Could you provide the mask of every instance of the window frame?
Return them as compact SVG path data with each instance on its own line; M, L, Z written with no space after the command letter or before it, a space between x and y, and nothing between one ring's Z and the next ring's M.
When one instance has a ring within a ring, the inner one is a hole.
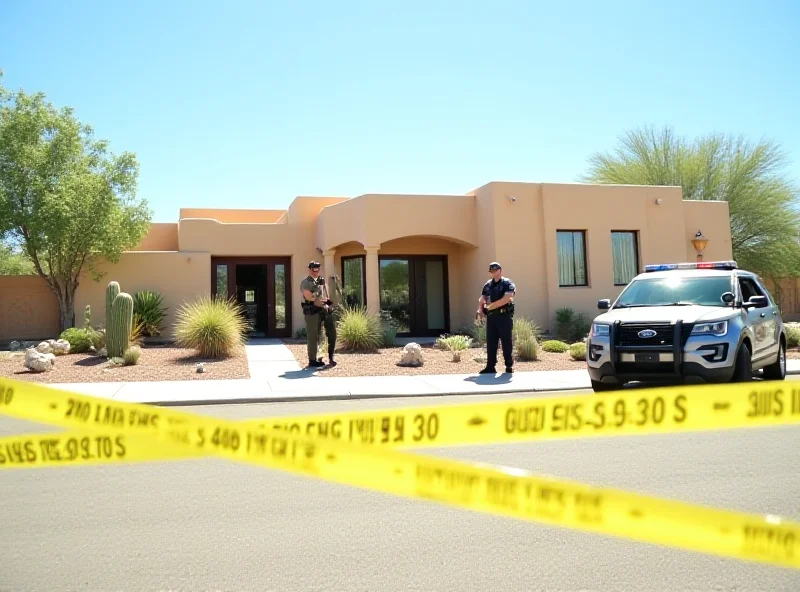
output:
M589 287L588 252L587 229L571 229L563 228L556 230L556 269L558 277L559 288L580 288ZM568 233L573 235L573 251L572 256L574 265L577 271L574 248L574 235L577 234L581 236L583 247L583 263L584 283L562 284L559 271L560 263L559 257L558 238L561 233Z
M343 298L346 291L346 282L345 265L347 261L359 259L361 262L362 302L361 306L367 307L367 294L368 290L367 286L366 269L366 255L349 255L340 257L342 292Z
M612 280L613 282L614 268L613 234L632 234L634 239L634 249L635 251L634 256L636 267L634 274L634 278L641 273L641 264L639 244L639 230L631 230L613 229L610 231L612 254ZM613 283L614 287L627 286L630 281L623 283Z

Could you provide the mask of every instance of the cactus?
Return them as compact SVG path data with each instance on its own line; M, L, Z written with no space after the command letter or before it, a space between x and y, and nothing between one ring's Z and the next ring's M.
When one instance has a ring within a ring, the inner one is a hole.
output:
M112 307L115 298L120 292L120 287L119 282L113 281L108 284L106 291L105 314L105 327L107 331L111 324Z
M130 294L120 292L113 301L111 312L111 321L106 330L107 357L111 358L122 357L129 346L132 328L133 314L133 299Z
M84 328L87 329L91 329L91 307L88 303L85 308L84 323Z

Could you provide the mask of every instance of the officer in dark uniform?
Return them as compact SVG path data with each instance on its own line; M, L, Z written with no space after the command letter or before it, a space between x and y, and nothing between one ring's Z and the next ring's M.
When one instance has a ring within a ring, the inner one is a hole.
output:
M513 345L512 340L514 307L513 300L516 290L516 286L512 280L503 276L501 265L493 261L489 266L490 279L484 285L479 302L478 315L486 318L487 360L486 366L479 374L494 374L497 361L498 338L502 345L506 373L513 373Z

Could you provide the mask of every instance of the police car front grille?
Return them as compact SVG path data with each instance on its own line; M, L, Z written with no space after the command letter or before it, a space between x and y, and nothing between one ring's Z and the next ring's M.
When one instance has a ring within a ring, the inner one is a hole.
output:
M663 324L620 324L618 327L616 344L622 346L656 346L671 347L673 343L673 326L667 322ZM640 337L638 333L644 330L652 330L656 332L656 335L652 337Z
M621 323L617 329L615 345L631 347L642 346L655 346L669 348L673 347L674 337L674 325L669 323ZM687 323L682 325L681 330L681 347L685 344L693 328L693 323ZM656 335L652 337L640 337L639 332L650 329L656 332Z

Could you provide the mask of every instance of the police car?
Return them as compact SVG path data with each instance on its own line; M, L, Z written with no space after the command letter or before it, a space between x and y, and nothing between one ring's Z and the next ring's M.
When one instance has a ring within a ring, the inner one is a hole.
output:
M756 274L739 269L735 261L706 262L649 265L628 284L613 304L607 299L598 301L598 309L606 311L594 319L587 345L586 359L593 389L597 391L616 389L629 382L738 382L750 380L761 369L766 380L784 380L786 372L786 332L777 304Z

